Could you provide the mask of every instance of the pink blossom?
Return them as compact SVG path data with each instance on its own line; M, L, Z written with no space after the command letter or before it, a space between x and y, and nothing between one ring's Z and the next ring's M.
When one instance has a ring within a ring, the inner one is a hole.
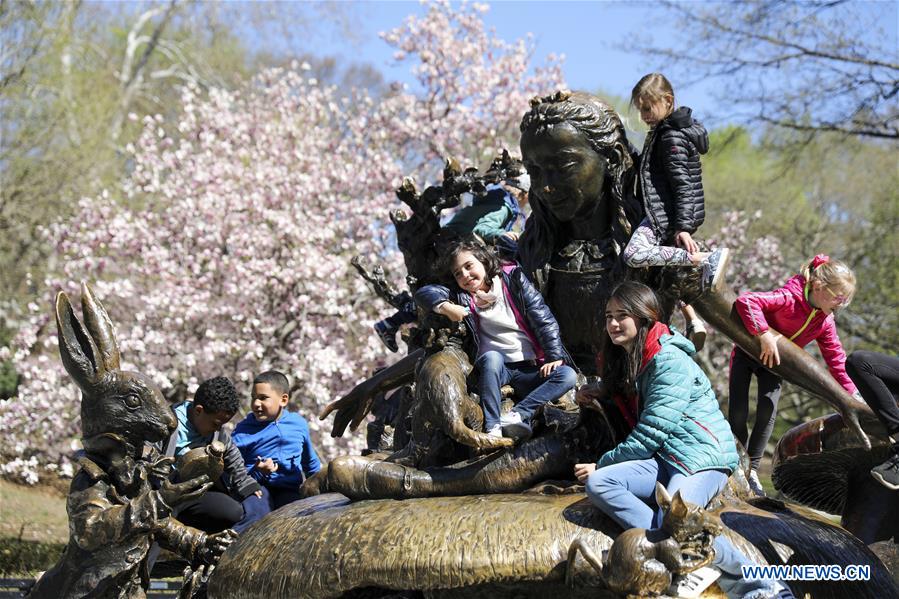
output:
M454 7L433 3L424 17L412 17L382 37L417 76L422 90L415 95L395 85L385 97L373 98L361 89L340 97L337 90L308 77L308 63L266 71L241 90L184 88L177 118L143 115L144 132L130 148L133 170L119 185L91 198L81 198L73 219L48 225L43 233L56 249L57 265L43 283L44 295L30 305L30 318L8 350L22 378L18 396L0 403L0 461L2 472L34 481L40 468L71 472L70 455L80 436L79 393L59 363L51 305L58 289L78 298L78 281L89 280L116 325L125 368L144 372L165 390L182 381L192 389L205 377L228 375L245 395L252 374L268 368L283 370L294 382L293 404L308 419L315 443L326 459L362 444L361 433L348 440L329 437L330 423L315 418L322 406L349 390L389 356L370 328L389 308L375 298L348 263L353 254L362 254L381 261L400 287L404 273L388 227L387 211L398 206L393 191L406 173L432 181L448 154L467 165L484 166L498 147L517 148L519 121L531 96L563 86L559 60L534 69L532 41L507 43L484 30L480 5Z

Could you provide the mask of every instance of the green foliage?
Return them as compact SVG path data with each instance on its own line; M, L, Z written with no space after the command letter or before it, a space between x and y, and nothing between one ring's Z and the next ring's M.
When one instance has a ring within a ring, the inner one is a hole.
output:
M792 273L815 254L824 253L848 262L857 275L857 294L852 304L836 316L841 339L847 353L859 348L895 354L899 352L899 316L893 303L899 295L899 269L896 264L899 244L899 174L896 169L895 152L890 144L833 134L822 134L812 141L804 140L798 152L798 136L770 130L754 134L743 127L726 127L710 132L711 151L703 160L703 182L706 193L707 220L697 235L704 240L720 231L726 214L733 209L762 215L747 225L749 240L771 235L776 239L785 264ZM830 406L800 388L785 383L780 403L778 419L771 447L786 430L799 423L833 411ZM725 411L727 368L706 368L719 390ZM820 360L816 343L805 348Z
M19 378L14 366L11 362L0 362L0 400L7 399L14 396L16 394Z
M7 577L28 577L33 576L52 567L59 559L65 547L65 543L59 543L25 540L20 537L0 537L0 576Z
M762 144L753 141L749 131L741 127L731 126L710 132L710 153L703 158L703 184L706 194L707 227L714 229L720 228L722 215L729 210L736 210L751 214L761 211L762 218L752 223L748 234L751 239L773 234L780 241L786 241L788 237L786 229L809 213L808 207L802 196L802 189L798 183L783 176L783 166L777 154Z

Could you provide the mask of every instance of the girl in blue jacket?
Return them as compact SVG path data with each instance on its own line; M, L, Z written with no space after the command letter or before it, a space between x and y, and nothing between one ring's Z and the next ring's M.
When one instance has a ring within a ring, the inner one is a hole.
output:
M464 239L449 247L447 261L456 286L452 289L441 285L427 285L416 292L416 301L426 310L441 314L456 322L464 322L475 345L474 365L479 374L478 388L484 415L486 433L494 436L523 437L531 433L530 419L538 407L562 395L576 385L576 372L567 364L571 361L560 340L558 324L541 296L517 265L501 266L495 254L475 239ZM501 415L501 387L508 384L512 386L519 401L509 413Z
M661 483L672 497L678 490L685 501L704 507L722 489L739 462L735 441L706 375L691 357L695 350L689 341L660 321L661 311L657 297L648 286L627 280L614 289L607 303L605 315L607 336L603 338L600 357L601 375L606 391L612 395L632 429L623 442L600 457L597 463L576 464L575 474L579 481L585 482L587 495L595 505L624 528L659 528L663 516L654 503L656 481ZM715 558L712 564L722 572L721 587L731 597L769 597L776 594L775 581L765 580L745 581L739 567L749 561L721 535L714 541ZM579 403L588 403L596 399L596 389L584 388L578 394Z

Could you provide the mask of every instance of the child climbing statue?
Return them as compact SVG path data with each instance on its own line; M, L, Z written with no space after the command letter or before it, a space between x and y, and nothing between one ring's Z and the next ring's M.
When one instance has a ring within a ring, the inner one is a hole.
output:
M521 208L527 204L531 178L526 174L522 174L500 184L489 186L486 195L474 196L472 204L457 211L451 220L442 227L441 234L447 242L452 238L460 239L474 235L487 244L494 245L503 241L516 242L520 233L514 228L524 217ZM416 318L415 304L409 292L403 292L405 301L400 309L390 316L375 323L374 330L386 347L395 354L399 350L396 337L402 325L415 322Z
M576 373L570 365L571 361L560 340L557 322L540 295L517 265L501 266L499 260L491 250L476 240L460 240L448 250L447 259L455 284L453 289L440 285L429 285L417 290L416 300L424 309L444 315L456 322L464 322L475 344L474 364L479 376L478 390L484 414L485 430L491 436L525 437L531 434L531 417L540 406L561 396L576 385ZM500 415L502 385L512 385L519 403L509 413Z
M735 301L736 310L748 332L759 337L761 344L760 356L751 356L734 345L731 356L728 418L735 437L745 445L751 461L750 486L757 495L764 495L757 473L763 454L775 424L782 379L767 369L781 363L777 345L781 335L803 348L815 339L830 372L846 391L861 401L861 396L846 371L846 356L836 330L834 312L850 303L855 291L855 276L847 265L822 254L806 263L799 274L788 280L783 287L767 292L745 292ZM747 428L750 380L756 375L758 388L755 423L749 436ZM769 330L769 325L780 333L776 334Z
M665 75L653 73L643 77L632 90L631 104L639 110L642 119L650 128L641 154L638 181L638 194L642 201L645 216L631 238L624 252L625 263L634 268L665 266L699 266L703 269L703 287L716 287L721 272L725 270L729 249L723 248L710 253L702 251L692 236L704 221L705 213L700 156L709 150L708 135L702 124L694 119L690 107L676 108L673 88ZM703 323L689 306L681 305L687 325L687 334L699 351L704 343L706 332Z

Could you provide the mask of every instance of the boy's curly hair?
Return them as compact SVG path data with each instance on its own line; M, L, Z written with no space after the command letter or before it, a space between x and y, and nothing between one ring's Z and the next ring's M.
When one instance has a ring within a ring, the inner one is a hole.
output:
M198 388L194 396L194 405L201 406L209 413L236 413L239 407L239 403L237 391L232 383L228 378L219 376L202 382Z

